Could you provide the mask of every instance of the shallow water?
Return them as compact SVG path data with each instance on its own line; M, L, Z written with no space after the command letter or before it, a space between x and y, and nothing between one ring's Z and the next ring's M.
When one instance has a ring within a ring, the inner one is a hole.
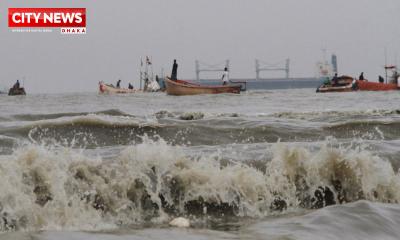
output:
M0 221L1 239L162 239L166 238L193 239L398 239L400 187L400 113L398 92L366 92L317 94L312 88L269 91L249 91L239 95L209 95L176 97L158 93L113 96L94 94L31 95L20 97L0 96ZM168 222L177 215L190 218L192 227L188 229L176 229L168 226Z

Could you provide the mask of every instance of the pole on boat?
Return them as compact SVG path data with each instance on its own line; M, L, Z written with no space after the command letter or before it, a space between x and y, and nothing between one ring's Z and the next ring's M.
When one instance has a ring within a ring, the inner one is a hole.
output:
M388 79L387 66L387 51L386 46L384 50L385 58L385 75L386 85L388 83Z
M154 77L153 66L152 62L153 64L153 59L151 55L150 59L151 71L151 81L154 81Z
M141 61L140 66L140 86L139 90L143 89L142 88L142 73L143 61L141 56L140 59L140 63Z

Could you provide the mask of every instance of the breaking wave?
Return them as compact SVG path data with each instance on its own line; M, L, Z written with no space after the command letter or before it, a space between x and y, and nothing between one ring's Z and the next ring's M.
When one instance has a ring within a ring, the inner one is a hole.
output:
M0 231L25 230L98 230L147 223L160 224L175 216L184 216L194 219L205 217L217 219L227 217L246 217L257 218L288 211L321 208L325 206L364 200L385 203L398 203L400 199L400 176L388 161L361 147L349 148L335 148L326 143L317 150L312 150L302 147L291 147L281 142L264 151L272 151L272 158L264 160L264 166L257 168L244 162L232 161L220 161L222 156L207 154L194 157L184 153L180 147L171 146L161 139L156 142L145 138L143 143L128 147L113 158L90 157L77 150L66 148L56 149L33 145L18 148L12 155L0 156Z
M330 135L337 137L345 138L362 137L366 137L374 139L392 139L390 140L398 139L400 135L400 121L388 120L363 120L361 121L357 120L355 121L351 121L329 125L322 128Z
M106 111L116 115L92 114L63 117L52 119L18 122L6 125L0 129L0 134L8 137L28 139L32 142L40 144L59 144L66 146L84 148L94 148L103 146L126 145L134 143L140 143L143 136L148 136L154 139L162 138L172 145L215 145L237 143L277 142L310 141L320 141L330 136L340 139L348 139L359 138L375 140L391 140L400 138L400 121L395 119L367 120L353 120L336 123L313 124L300 122L281 122L269 118L251 119L235 114L229 114L207 117L201 112L172 113L165 111L157 112L154 117L142 118L125 115L118 115L118 111L110 110Z
M11 116L11 118L15 120L26 121L33 121L44 120L55 119L63 117L73 117L86 115L93 114L99 115L120 116L134 116L117 109L110 109L108 110L93 112L71 112L63 113L43 114L20 114Z
M182 119L196 119L197 114L187 113L180 116L179 120L173 119L141 119L133 117L119 116L105 116L94 114L72 117L65 117L54 119L33 121L20 125L4 128L0 130L0 134L16 137L27 138L36 143L46 143L50 144L59 143L63 145L90 148L102 146L127 145L133 142L141 142L141 137L145 135L150 136L154 139L161 137L171 144L198 145L204 145L225 144L235 142L239 143L252 142L275 142L280 139L284 141L299 139L321 138L316 132L310 132L293 125L284 125L272 124L256 121L251 121L234 117L210 119L199 119L196 121L182 121Z

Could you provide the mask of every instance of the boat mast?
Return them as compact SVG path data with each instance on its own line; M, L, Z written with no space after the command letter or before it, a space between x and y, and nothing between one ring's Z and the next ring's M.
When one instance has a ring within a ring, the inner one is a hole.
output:
M146 56L145 65L145 73L144 82L145 80L144 85L144 90L147 90L148 84L148 80L149 76L148 71L148 66L149 58L150 57Z
M386 84L388 83L388 79L387 66L388 68L387 63L387 51L386 46L384 50L385 58L385 74Z
M143 75L142 77L143 74L142 69L143 65L143 61L141 56L140 58L140 86L139 90L142 90L142 81Z
M153 67L152 63L153 63L152 55L150 58L151 72L151 81L154 81L154 76Z

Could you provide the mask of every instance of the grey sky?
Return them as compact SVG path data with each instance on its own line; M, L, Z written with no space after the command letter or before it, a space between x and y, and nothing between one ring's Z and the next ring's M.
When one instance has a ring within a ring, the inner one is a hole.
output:
M45 1L15 1L1 0L0 5L0 85L10 86L17 78L26 77L26 86L29 92L52 92L97 91L97 81L114 82L121 77L124 86L131 82L138 88L140 56L152 55L156 74L163 67L166 73L170 72L173 58L178 59L179 66L178 73L179 78L195 78L194 61L198 59L211 64L221 62L228 58L231 62L231 78L255 78L254 59L258 58L273 63L289 57L291 61L291 75L296 77L315 76L315 63L322 58L322 47L337 54L340 73L355 76L364 71L367 78L376 81L378 74L384 75L384 47L388 48L388 62L395 63L397 54L400 54L400 0L185 0L136 0L114 1L67 1L63 0ZM7 7L87 7L87 32L85 36L61 35L58 28L51 33L12 33L7 26ZM263 73L263 77L268 77L268 73Z

